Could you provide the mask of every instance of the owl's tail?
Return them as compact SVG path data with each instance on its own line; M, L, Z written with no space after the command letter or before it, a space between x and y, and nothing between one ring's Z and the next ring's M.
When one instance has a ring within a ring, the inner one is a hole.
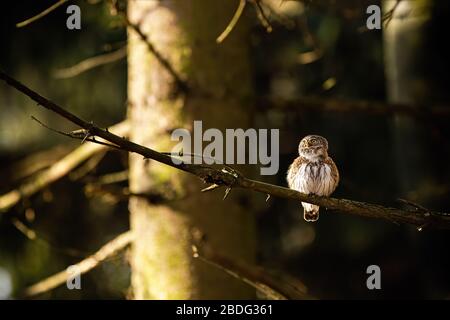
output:
M307 203L302 203L302 204L304 208L304 220L308 222L314 222L318 220L319 218L319 211L320 207L319 206Z

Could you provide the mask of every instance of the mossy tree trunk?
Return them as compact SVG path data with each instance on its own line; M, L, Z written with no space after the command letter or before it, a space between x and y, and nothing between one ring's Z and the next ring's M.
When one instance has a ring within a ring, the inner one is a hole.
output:
M387 94L389 102L407 104L430 105L431 91L425 75L426 66L425 51L429 49L424 45L426 36L425 27L430 20L430 15L432 0L419 0L415 1L401 1L396 8L392 19L387 27L383 30L385 58L385 64L387 87ZM413 118L402 115L396 115L392 123L396 172L399 183L399 191L405 198L410 198L414 191L420 188L433 173L433 168L427 164L432 163L433 152L430 148L428 128L419 126ZM395 7L397 0L383 0L384 13ZM426 199L413 199L417 201L423 201Z
M174 79L149 50L147 46L134 31L129 30L128 64L129 68L128 91L128 116L131 121L131 140L161 151L170 151L174 143L170 139L171 131L177 128L192 129L194 120L202 120L204 130L211 127L222 129L229 128L248 127L251 119L251 109L252 87L248 51L248 30L242 20L223 45L216 44L215 39L226 26L236 7L238 1L220 0L196 0L148 1L128 0L128 15L131 22L139 25L155 48L166 58L181 77L187 81L192 89L186 96L178 93ZM133 298L139 299L252 298L255 291L224 273L192 258L191 239L192 226L198 228L207 235L209 243L222 252L239 259L252 260L254 255L254 217L247 206L246 196L235 191L223 202L221 192L201 194L200 189L205 186L194 177L160 164L145 160L133 153L130 157L130 187L132 192L143 193L154 190L174 189L183 199L160 205L153 205L142 198L131 198L129 205L131 229L138 235L131 249L132 285Z

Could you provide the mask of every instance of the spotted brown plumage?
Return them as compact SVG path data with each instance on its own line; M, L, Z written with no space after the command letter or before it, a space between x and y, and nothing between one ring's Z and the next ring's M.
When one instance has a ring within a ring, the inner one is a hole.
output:
M287 175L287 181L290 188L306 194L312 194L322 196L328 196L332 194L336 188L339 182L339 172L333 160L328 155L328 141L323 137L316 135L309 135L302 139L299 144L299 155L290 166ZM303 202L302 203L304 210L304 219L309 222L318 220L319 216L319 206Z

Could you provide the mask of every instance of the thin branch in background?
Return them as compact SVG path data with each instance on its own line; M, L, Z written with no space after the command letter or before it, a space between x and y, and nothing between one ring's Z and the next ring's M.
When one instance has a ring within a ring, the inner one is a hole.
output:
M96 138L91 136L89 130L84 129L80 130L77 130L69 132L65 132L52 128L45 124L35 117L31 115L31 118L45 128L49 130L62 135L68 137L75 139L81 140L81 144L87 141L106 146L113 148L118 148L118 146L106 142L100 141L94 139Z
M287 100L279 99L273 99L269 97L262 97L257 103L261 110L270 110L274 109L302 113L306 110L325 112L336 112L353 113L357 112L377 116L386 116L400 114L412 117L421 120L428 120L432 118L440 119L444 117L450 117L450 106L438 106L412 105L397 103L388 103L375 101L357 100L348 100L337 98L327 98L312 96L305 96Z
M16 228L18 230L23 234L30 240L36 240L37 236L35 231L29 228L18 219L17 218L13 218L12 221L13 224Z
M239 20L245 8L247 1L248 0L240 0L239 3L238 7L233 17L223 32L217 37L216 42L218 43L222 43L231 32L234 28Z
M12 78L0 71L0 79L17 90L23 93L35 101L41 106L56 113L84 129L89 131L92 136L97 136L118 146L123 150L140 154L147 159L151 159L182 171L190 173L202 179L205 183L221 185L231 188L239 188L256 191L267 195L309 203L344 213L371 218L379 218L411 225L450 229L450 214L428 210L424 212L420 212L389 207L385 207L380 205L345 199L340 199L309 195L284 187L249 179L236 170L231 171L224 168L220 170L211 166L174 162L172 157L160 153L154 150L130 141L98 127L81 119ZM17 190L18 194L11 196L16 198L21 195Z
M182 92L187 92L189 88L187 83L183 80L181 78L168 61L167 59L162 56L162 55L154 46L149 40L146 34L141 30L139 26L130 22L126 16L125 16L124 20L127 26L134 30L138 34L142 41L146 43L148 49L165 69L169 72L174 79L177 86Z
M150 203L155 205L160 204L166 204L171 202L185 199L188 196L178 196L174 195L174 192L155 191L151 191L138 193L132 192L126 187L120 187L112 185L102 185L94 183L91 183L86 185L84 189L85 191L86 197L100 197L107 201L112 203L116 203L119 201L128 201L130 197L134 197L141 198L146 200Z
M27 156L20 160L14 161L11 165L6 167L1 170L0 175L0 181L4 184L5 182L9 182L21 180L30 176L52 165L56 161L69 153L73 149L66 145L58 145L47 150L37 152Z
M40 235L34 230L26 226L23 222L18 219L13 217L11 220L12 223L18 231L19 231L26 237L30 240L40 242L51 248L57 252L61 253L68 256L75 257L84 257L88 254L85 252L83 252L77 249L69 248L65 247L61 247L60 244L56 244L51 241Z
M32 23L37 20L42 18L62 5L68 1L69 0L59 0L59 1L43 11L36 15L30 18L16 24L16 27L19 28L26 26Z
M309 295L306 286L296 278L290 276L280 275L276 276L275 273L271 273L266 269L260 266L252 265L248 263L230 258L212 249L209 245L204 243L192 246L194 257L223 271L235 278L251 286L270 299L276 300L297 299L295 300L315 299Z
M422 212L426 212L429 210L427 209L421 205L414 202L410 200L400 198L396 200L406 205L413 208L414 210Z
M258 18L262 25L266 30L267 33L271 33L273 30L273 29L269 20L266 15L262 6L262 0L251 0L251 1L255 8L257 15Z
M174 80L178 90L184 93L189 92L189 87L188 85L175 70L172 65L155 47L148 37L141 29L139 25L130 21L124 9L120 7L119 2L112 0L109 1L111 8L111 12L113 15L118 14L121 18L123 22L127 27L135 32L147 46L147 47L150 52L167 71L171 75Z
M129 171L127 170L122 170L124 171L109 173L102 176L96 177L95 178L95 183L98 185L114 184L115 183L124 182L128 180L129 176Z
M105 146L94 144L84 144L71 152L55 163L48 168L38 173L16 189L12 190L7 193L0 196L0 212L8 210L22 200L31 196L52 183L60 179L69 173L75 168L98 152L105 150ZM124 121L110 128L111 131L121 135L126 135L128 132L128 123Z
M69 175L69 178L73 181L79 180L87 175L96 168L101 161L105 156L106 154L106 150L93 155L90 159L89 159L82 165L77 169L73 170Z
M73 66L67 68L63 68L56 70L53 74L55 78L65 79L77 76L85 72L97 67L117 61L122 59L127 56L127 50L126 46L125 46L115 51L89 58L78 63Z
M133 241L133 235L131 231L121 234L100 248L97 252L74 265L81 275L91 270L96 267L102 262L116 254L128 246ZM69 278L73 276L73 275L64 270L41 281L25 289L24 294L25 296L30 297L47 292L61 285L66 283Z
M402 0L396 0L396 2L390 10L383 16L382 21L384 23L384 27L387 28L392 19L393 19L395 12L399 5L401 1Z
M313 48L313 50L299 54L298 59L299 63L304 64L309 64L314 62L322 58L323 54L323 50L319 44L319 42L316 37L310 29L309 26L307 17L305 11L299 20L304 40L307 45Z

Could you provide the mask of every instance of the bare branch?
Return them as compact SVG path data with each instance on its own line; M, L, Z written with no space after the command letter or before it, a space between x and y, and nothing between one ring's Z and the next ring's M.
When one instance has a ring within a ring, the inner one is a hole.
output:
M358 112L366 114L381 116L400 114L410 116L419 119L439 118L444 117L450 117L450 106L436 106L410 105L398 103L392 104L374 101L356 100L345 100L337 98L323 98L310 96L287 100L261 98L257 103L260 109L276 109L296 112L306 110L325 112L347 112L351 113Z
M128 201L130 197L136 197L146 199L149 203L154 204L166 204L174 201L181 200L185 198L184 196L176 196L170 192L150 191L145 192L137 193L132 192L127 188L112 186L101 185L93 183L85 185L85 192L88 197L91 196L107 197L109 199L113 198L115 202L118 201Z
M32 23L33 22L45 16L59 7L68 1L69 0L59 0L58 2L48 8L36 15L28 19L18 23L16 25L17 28L20 28Z
M0 71L0 79L37 102L42 106L58 114L90 132L92 136L98 136L118 146L124 150L137 153L148 159L151 159L197 176L206 183L222 185L232 188L238 187L251 190L278 197L306 202L350 214L374 218L380 218L399 223L410 224L419 227L425 226L450 229L450 214L430 211L424 212L411 211L344 199L340 199L307 195L291 189L249 179L244 176L236 170L231 171L224 168L219 170L207 165L198 165L174 162L172 157L163 154L151 149L127 140L83 120L52 102Z
M257 16L260 21L262 25L266 30L267 33L271 33L273 30L273 29L265 13L261 3L263 2L260 0L251 0L251 1L255 8L257 15Z
M270 299L276 300L297 299L297 300L314 299L308 295L306 286L297 279L293 277L284 275L277 275L262 267L236 260L219 253L208 245L202 244L201 246L193 245L193 256L221 270L253 287Z
M133 239L132 231L128 231L118 236L103 246L94 254L74 265L81 274L83 274L91 270L110 257L116 254L130 244ZM53 289L67 282L67 280L71 275L65 270L64 270L37 283L29 287L25 290L24 295L29 297L44 293Z
M68 154L48 168L40 172L16 189L12 190L6 194L0 195L0 212L8 210L15 205L21 200L30 196L41 190L45 187L66 175L72 170L84 161L96 153L105 149L107 147L96 144L84 144ZM121 135L126 135L128 131L128 125L125 121L110 128L111 131Z
M61 247L60 244L56 244L40 235L34 230L27 226L17 218L13 217L11 220L12 223L16 228L19 231L26 237L30 240L40 242L50 247L54 250L60 253L73 257L84 257L88 254L85 252L83 252L77 249L69 248L65 247Z
M146 45L148 49L158 61L167 71L173 78L177 87L177 89L184 93L186 93L189 89L188 85L180 76L175 70L172 65L162 54L159 50L157 50L146 34L142 31L139 25L130 21L124 9L120 7L118 3L114 1L109 1L113 14L118 14L121 18L126 26L137 34Z
M402 0L396 0L396 1L392 8L387 12L385 14L382 19L382 21L385 25L384 26L386 29L393 18L395 13L395 12L399 5L401 1Z
M2 181L2 184L7 181L17 181L28 177L52 165L56 161L69 153L73 149L66 145L58 145L47 150L41 151L31 154L20 160L16 161L9 166L4 168L0 174L0 181Z
M106 64L111 63L124 58L127 56L127 50L126 46L115 51L89 58L78 63L73 66L66 68L59 69L54 72L54 77L64 79L74 77L80 75L80 74L92 69Z
M73 181L75 181L81 179L97 168L99 164L106 154L106 150L105 150L94 155L78 168L74 170L69 174L69 178Z
M247 0L240 0L239 3L238 7L233 17L223 32L217 37L216 42L218 43L222 43L228 35L229 35L236 25L244 10L247 2Z

